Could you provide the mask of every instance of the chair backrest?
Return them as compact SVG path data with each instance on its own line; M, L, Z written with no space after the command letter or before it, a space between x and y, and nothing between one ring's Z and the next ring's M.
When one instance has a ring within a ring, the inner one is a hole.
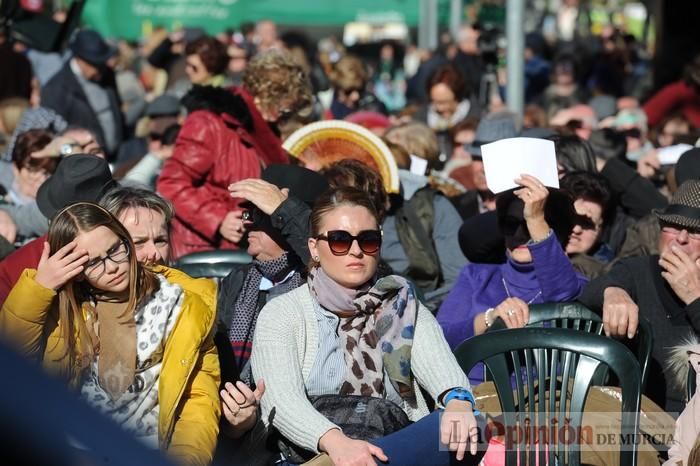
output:
M641 389L639 363L631 351L619 342L606 337L571 329L528 327L487 333L466 340L456 349L455 356L466 374L478 361L483 361L491 374L500 400L505 432L517 432L529 423L530 435L523 436L530 445L527 449L520 445L515 449L506 447L506 465L564 464L574 466L580 465L580 438L547 439L547 448L535 448L536 433L550 432L553 427L570 425L575 433L580 431L584 403L590 387L601 369L610 370L619 378L622 397L621 434L627 439L633 439L638 432ZM620 450L620 465L636 465L636 448Z
M228 275L235 265L242 264L246 264L252 262L252 257L244 251L236 250L214 250L189 254L180 258L175 262L174 267L179 269L191 276L197 278L223 278Z
M603 336L604 331L602 317L578 302L570 302L568 303L550 303L531 305L529 309L529 318L527 327L537 327L564 328L583 331ZM642 390L645 386L653 342L653 335L651 326L646 318L641 318L639 323L638 334L628 345L637 358L641 368L641 374ZM506 329L505 323L500 319L496 319L489 331Z
M581 304L576 302L569 303L556 303L534 304L529 306L529 314L528 327L550 327L565 328L603 335L603 323L601 317ZM505 324L501 319L497 319L489 330L495 330L506 329Z

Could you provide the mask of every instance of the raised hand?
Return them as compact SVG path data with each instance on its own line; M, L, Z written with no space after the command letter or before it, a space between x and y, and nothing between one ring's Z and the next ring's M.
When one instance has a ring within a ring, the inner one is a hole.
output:
M662 253L660 257L659 264L664 270L661 274L663 278L667 281L677 296L687 305L699 298L700 298L700 260L694 261L680 248L672 245L670 249Z
M548 236L550 228L545 219L545 207L549 192L546 186L535 177L524 174L519 178L514 180L516 184L523 187L514 191L514 194L524 202L524 208L523 213L531 238L535 241L539 241L543 240Z
M267 215L271 215L288 197L289 190L286 188L280 189L276 186L261 179L256 179L252 178L239 181L230 185L228 188L232 197L245 199L253 203L258 209Z
M35 281L46 288L57 290L84 271L84 264L88 261L89 257L87 253L84 249L77 249L77 240L73 241L65 245L54 254L50 256L50 245L45 241L41 258L37 267L37 272L35 277Z

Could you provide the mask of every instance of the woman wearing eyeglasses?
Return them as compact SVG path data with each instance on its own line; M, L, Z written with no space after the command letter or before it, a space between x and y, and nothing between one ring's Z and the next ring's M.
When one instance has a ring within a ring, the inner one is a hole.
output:
M133 243L125 229L112 214L96 204L81 202L59 211L52 220L42 256L36 270L26 269L3 305L0 315L0 334L29 358L40 360L47 371L62 378L89 404L112 419L152 449L160 448L185 465L210 464L216 443L220 410L218 394L219 362L211 336L215 315L200 298L167 281L137 262Z
M374 205L364 192L351 188L340 188L319 197L311 215L311 232L308 243L312 258L307 284L268 302L258 317L252 354L253 375L266 381L266 392L261 401L263 420L281 434L284 456L281 464L298 463L287 447L302 448L301 457L305 459L319 452L326 454L321 461L338 466L353 464L371 465L389 461L393 464L449 464L454 451L469 464L476 461L476 427L468 381L454 358L433 316L416 298L413 287L404 279L394 275L376 278L382 237ZM340 404L362 399L354 411L358 416L371 416L366 406L376 402L389 412L395 407L407 421L382 430L386 435L376 438L355 438L329 419L334 414L313 404L329 397ZM440 407L447 407L430 415L420 389L424 389ZM441 450L439 440L446 445Z

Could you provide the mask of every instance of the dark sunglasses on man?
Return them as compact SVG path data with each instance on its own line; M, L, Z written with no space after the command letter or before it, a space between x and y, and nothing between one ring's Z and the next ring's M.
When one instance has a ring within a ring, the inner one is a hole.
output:
M382 234L380 230L365 230L355 235L343 230L331 230L324 235L322 234L315 237L318 240L323 240L328 242L331 252L337 256L348 255L354 241L357 241L359 246L363 253L370 255L374 255L380 250L382 242Z

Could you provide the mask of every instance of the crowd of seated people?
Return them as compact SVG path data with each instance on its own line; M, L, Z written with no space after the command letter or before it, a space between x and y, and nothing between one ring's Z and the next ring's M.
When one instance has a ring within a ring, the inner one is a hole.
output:
M488 447L478 438L485 420L475 395L486 383L482 364L465 373L453 353L465 340L491 332L499 319L507 331L528 326L532 305L579 302L601 317L605 337L628 343L649 327L653 340L643 401L677 423L674 439L648 464L689 465L698 454L697 401L665 366L698 368L696 340L700 335L700 151L696 145L700 60L690 62L679 81L655 92L642 93L645 63L631 43L606 29L599 39L607 51L580 58L567 39L550 50L530 35L526 46L527 110L523 116L504 110L502 75L484 94L484 64L478 50L479 25L464 25L456 39L428 56L406 56L404 63L360 59L330 39L314 56L294 34L278 36L273 22L263 21L236 39L210 36L198 30L154 34L131 69L119 65L119 50L93 30L77 31L59 64L40 60L27 65L35 76L6 99L0 83L0 340L41 367L151 450L159 450L179 464L337 464L479 464ZM396 186L392 193L385 172L354 158L332 153L333 164L307 166L282 146L286 135L309 122L345 119L370 124L392 156ZM522 172L514 189L494 193L485 172L483 145L520 136L553 141L559 187ZM191 276L178 269L178 261L208 253L215 259L233 251L250 259L231 266L224 278ZM396 101L381 102L388 88L401 91L408 105L396 111ZM620 51L626 62L610 61L610 51ZM28 58L9 48L14 61Z

